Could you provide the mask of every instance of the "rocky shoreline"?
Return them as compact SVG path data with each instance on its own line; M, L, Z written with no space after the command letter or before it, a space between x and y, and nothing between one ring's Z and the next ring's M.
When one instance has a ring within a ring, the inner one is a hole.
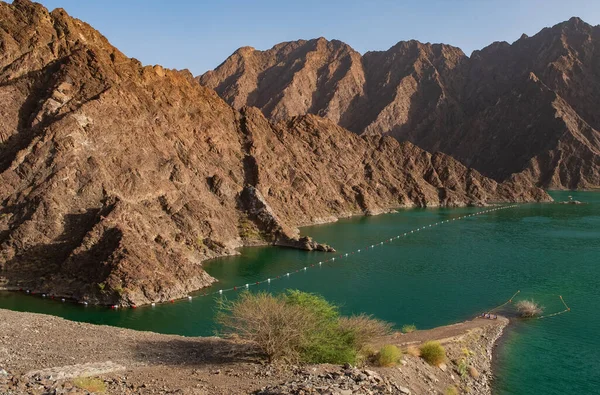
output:
M212 337L183 337L68 321L54 316L0 310L0 394L88 394L76 385L77 377L88 376L99 377L110 394L394 394L433 394L444 393L452 386L461 393L490 394L492 349L509 320L501 317L497 320L476 319L456 324L405 334L397 333L382 341L386 344L395 344L405 351L402 364L392 368L339 366L333 365L307 365L301 366L265 364L247 343ZM447 362L439 367L427 365L420 357L412 355L411 349L428 340L438 340L447 350ZM466 358L468 370L461 369L461 360Z

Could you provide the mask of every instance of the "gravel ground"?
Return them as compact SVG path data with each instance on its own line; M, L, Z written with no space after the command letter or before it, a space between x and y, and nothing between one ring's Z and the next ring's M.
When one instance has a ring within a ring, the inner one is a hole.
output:
M406 352L399 367L387 368L320 365L298 366L265 364L247 344L216 338L193 338L152 333L69 321L53 316L0 310L0 394L88 394L73 384L73 379L83 376L98 376L103 380L110 394L242 394L252 393L273 394L384 394L442 394L452 385L464 393L483 394L490 393L491 359L493 345L509 320L501 318L497 320L476 319L462 323L404 335L394 334L381 343L395 344L405 350L427 340L439 340L446 347L448 359L445 365L438 367L429 366L420 358ZM459 364L461 359L467 359L470 372L460 374Z

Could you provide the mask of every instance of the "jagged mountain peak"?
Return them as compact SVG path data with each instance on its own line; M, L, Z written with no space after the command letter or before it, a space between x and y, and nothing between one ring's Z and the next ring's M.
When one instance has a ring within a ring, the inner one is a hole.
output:
M340 91L331 96L307 96L305 92L329 91L336 85L362 89L364 79L360 56L346 50L338 42L286 43L271 51L248 50L247 60L239 52L235 62L227 62L211 78L217 79L238 68L243 69L238 82L220 82L220 94L251 98L261 104L260 110L242 105L237 112L211 89L200 86L190 74L142 64L126 57L88 25L60 11L48 12L44 7L22 0L12 4L0 3L1 24L0 73L0 257L0 285L15 289L21 288L97 303L140 304L182 297L215 281L202 268L203 260L234 253L241 245L272 244L308 249L331 249L308 238L300 238L296 227L358 213L378 213L400 206L475 205L489 202L546 200L550 197L527 181L498 183L444 155L428 153L415 146L380 136L359 136L318 115L304 115L325 108L327 116L344 115L344 102L356 92ZM273 102L270 95L256 98L255 87L278 86L284 80L285 94ZM267 108L280 122L270 122L263 114ZM310 48L320 45L327 47L323 53ZM292 103L298 116L290 121ZM327 49L339 48L339 57Z
M439 150L453 156L499 181L509 179L513 174L528 170L533 162L559 149L537 172L539 185L556 188L570 188L600 186L600 171L596 157L600 114L595 103L600 102L600 73L597 66L600 58L600 34L598 29L575 17L530 36L524 35L512 44L503 41L494 43L467 56L458 48L449 45L422 43L415 40L401 41L386 51L370 51L362 55L309 57L310 52L279 51L276 62L265 63L257 58L253 68L261 71L253 73L234 67L221 67L198 78L201 83L215 89L229 103L235 107L250 105L260 108L266 116L274 120L307 113L323 116L356 133L390 135L401 141L408 140L430 151ZM581 160L570 157L581 151L592 152ZM584 139L571 138L587 127L585 134L592 137ZM546 176L544 172L563 176Z

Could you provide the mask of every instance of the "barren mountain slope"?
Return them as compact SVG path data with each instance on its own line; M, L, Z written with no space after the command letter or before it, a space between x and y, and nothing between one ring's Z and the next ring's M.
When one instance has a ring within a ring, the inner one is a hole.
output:
M524 179L498 184L442 154L431 155L410 144L400 144L390 138L359 137L327 120L307 115L272 125L257 109L234 110L211 90L200 86L189 73L141 66L139 62L124 56L91 27L58 9L50 13L43 7L25 0L15 0L11 5L0 3L0 258L0 288L25 288L97 303L141 304L181 297L214 281L202 268L202 260L233 253L242 244L269 243L307 249L328 249L307 238L298 239L297 226L355 213L373 213L400 206L483 204L487 202L546 200L550 197Z
M401 42L386 51L368 52L362 56L341 42L322 39L284 43L263 52L247 47L239 50L216 69L197 78L201 84L212 88L237 109L247 105L258 106L273 121L307 113L321 115L358 134L390 135L401 141L407 140L429 151L442 151L498 181L506 180L516 172L546 188L591 188L600 186L600 113L596 107L600 97L600 27L593 27L575 17L568 21L543 30L532 38L524 36L513 44L495 43L468 58L460 49L445 44L423 44L416 41Z

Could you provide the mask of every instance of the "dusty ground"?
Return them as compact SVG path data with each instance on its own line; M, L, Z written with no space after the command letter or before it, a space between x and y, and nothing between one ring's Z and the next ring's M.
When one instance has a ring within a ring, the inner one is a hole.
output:
M365 370L352 372L339 366L327 365L303 366L272 366L262 363L259 357L246 345L217 338L190 338L73 322L56 317L30 313L21 313L0 309L0 394L85 393L72 386L72 378L84 375L98 375L104 380L110 394L243 394L255 392L267 387L268 393L323 393L340 394L363 393L390 393L435 394L444 393L449 386L455 386L463 393L489 393L491 347L508 321L502 318L495 321L480 319L430 330L391 336L381 342L397 344L406 350L422 341L436 339L441 341L447 349L448 360L444 369L430 366L418 357L405 353L403 363L395 368L383 368L369 367ZM460 375L457 363L464 357L481 375ZM368 375L373 384L356 378Z

